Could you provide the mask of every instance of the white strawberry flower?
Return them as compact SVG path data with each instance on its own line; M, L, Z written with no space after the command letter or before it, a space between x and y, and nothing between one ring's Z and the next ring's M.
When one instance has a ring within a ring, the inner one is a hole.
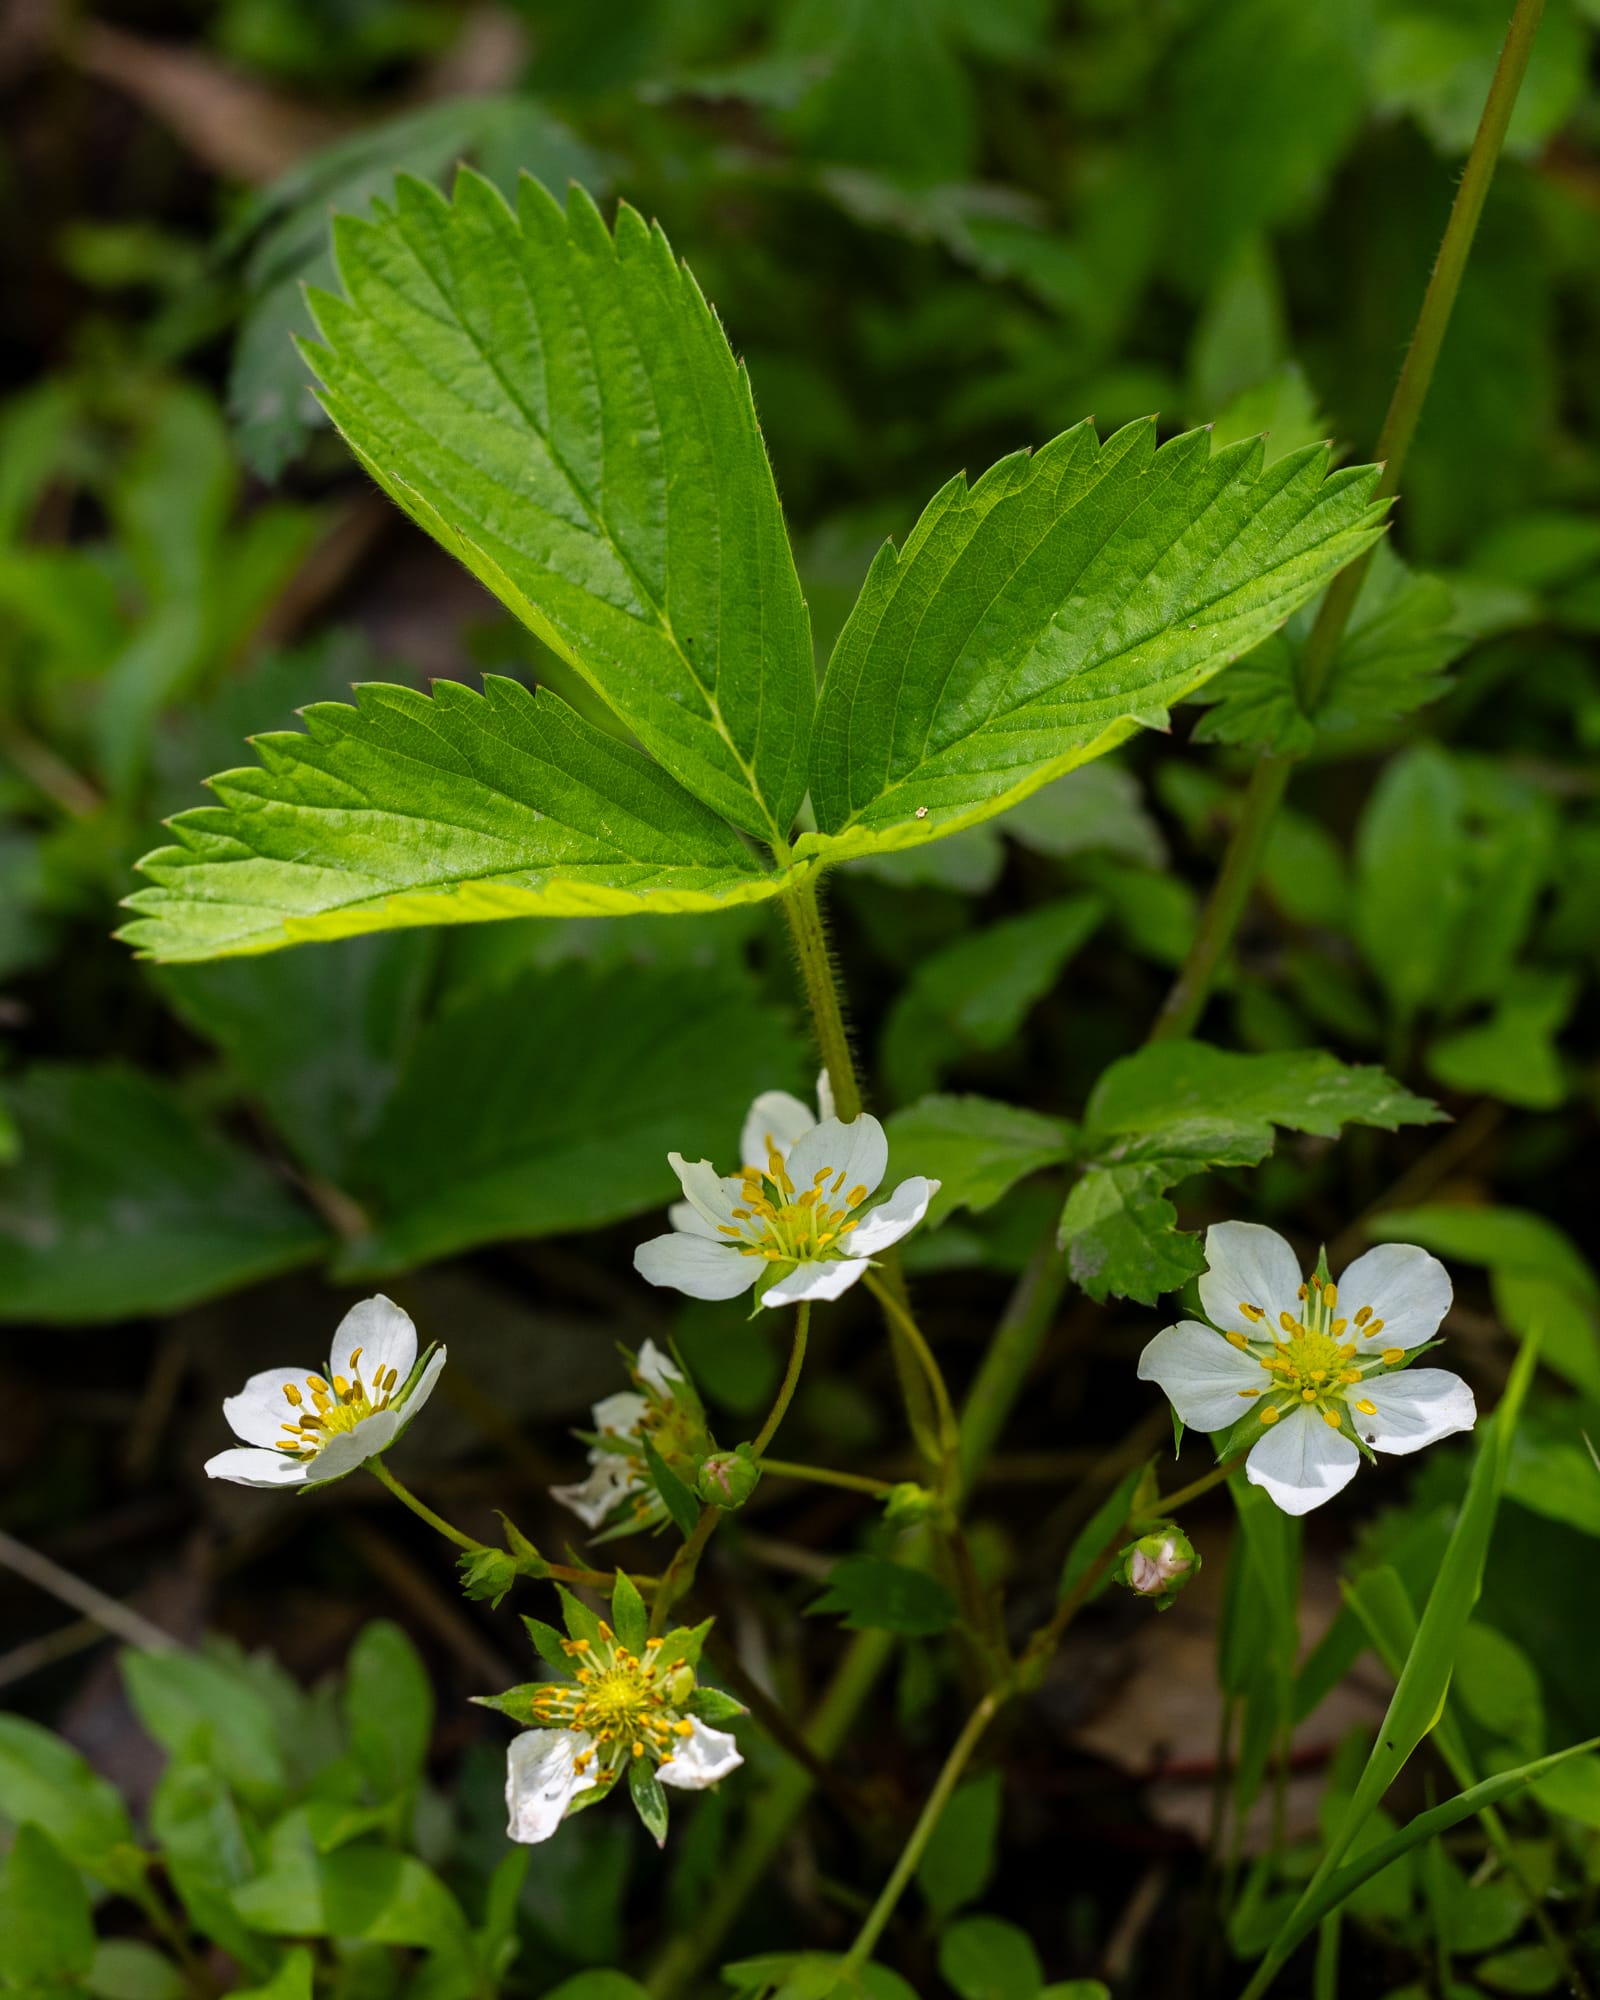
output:
M1300 1516L1339 1493L1354 1476L1364 1451L1408 1454L1475 1424L1474 1393L1460 1377L1442 1369L1405 1366L1411 1351L1432 1340L1452 1300L1450 1277L1436 1258L1415 1245L1386 1244L1367 1251L1332 1284L1304 1278L1290 1244L1268 1227L1238 1222L1213 1225L1206 1237L1207 1268L1198 1283L1209 1324L1187 1319L1158 1333L1141 1354L1138 1375L1161 1386L1185 1426L1210 1433L1231 1429L1248 1407L1262 1429L1246 1460L1246 1475L1288 1513Z
M688 1162L679 1154L668 1155L687 1198L670 1212L674 1231L643 1244L635 1251L635 1267L646 1280L708 1301L732 1298L769 1278L759 1302L770 1307L836 1298L866 1274L872 1259L920 1223L939 1184L922 1176L910 1177L873 1210L864 1207L883 1181L889 1157L882 1124L866 1113L847 1123L828 1115L817 1121L803 1104L786 1093L773 1092L756 1099L742 1138L747 1161L737 1177L719 1176L710 1161Z
M279 1366L253 1374L239 1394L224 1401L223 1416L244 1444L216 1455L204 1465L208 1476L257 1487L310 1486L341 1477L386 1450L429 1398L447 1356L443 1346L429 1348L419 1369L417 1333L408 1314L381 1294L352 1307L336 1331L325 1374Z
M665 1516L665 1508L646 1481L642 1456L624 1449L607 1449L603 1442L591 1446L587 1455L591 1471L581 1483L551 1487L551 1497L572 1510L592 1532L603 1527L625 1500L636 1498L637 1526L648 1526ZM684 1378L652 1340L646 1339L638 1351L634 1370L646 1393L630 1390L616 1392L592 1406L593 1431L603 1438L637 1439L651 1410L652 1394L667 1403L683 1385Z

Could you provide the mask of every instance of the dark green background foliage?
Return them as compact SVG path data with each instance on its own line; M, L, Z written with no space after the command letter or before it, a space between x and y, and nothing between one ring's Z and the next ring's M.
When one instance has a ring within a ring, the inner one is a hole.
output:
M1072 1283L974 1506L973 1547L1033 1625L1084 1527L1167 1424L1133 1368L1221 1217L1268 1221L1337 1267L1371 1240L1422 1242L1452 1266L1451 1357L1492 1407L1521 1338L1544 1341L1438 1750L1394 1815L1600 1730L1600 1523L1596 1108L1600 1105L1600 5L1551 0L1392 520L1315 709L1296 690L1320 580L1372 536L1368 462L1492 71L1504 0L522 0L494 10L431 0L154 0L18 12L0 46L0 1524L197 1647L108 1670L67 1617L1 1567L0 1991L176 1997L163 1911L214 1942L223 1987L278 1999L505 1994L612 2000L703 1912L783 1758L752 1728L740 1779L680 1814L664 1857L619 1818L582 1813L527 1868L500 1837L501 1730L464 1698L525 1674L513 1606L457 1605L438 1548L353 1480L304 1505L206 1485L222 1397L258 1366L316 1362L343 1306L381 1284L452 1357L407 1455L422 1495L484 1535L501 1505L552 1555L576 1537L546 1491L582 1463L568 1428L622 1381L614 1344L675 1339L728 1446L760 1422L780 1367L772 1329L638 1285L630 1255L674 1192L668 1150L727 1164L758 1089L809 1090L815 1067L757 834L830 858L830 916L864 1078L901 1173L945 1183L906 1260L925 1323L959 1394L1017 1277L1058 1215ZM1209 1596L1160 1620L1103 1599L1016 1728L959 1792L864 1991L989 2000L1236 1992L1358 1784L1376 1708L1347 1694L1415 1625L1467 1487L1468 1445L1373 1469L1301 1536L1248 1493L1194 1517ZM800 1716L856 1631L893 1635L895 1665L838 1762L844 1782L742 1911L723 1952L735 1991L821 1994L968 1703L950 1599L860 1497L767 1480L720 1539L702 1593ZM1276 1991L1400 1995L1554 1991L1548 1949L1469 1824L1375 1873ZM581 296L638 405L606 445L624 516L592 536L579 354L552 352L570 400L521 402L489 361L518 282ZM887 1352L860 1291L820 1318L784 1453L906 1479ZM1264 747L1303 758L1197 1038L1142 1052ZM1517 1864L1594 1959L1600 1760L1578 1759L1505 1808ZM1219 1787L1244 1814L1295 1718L1310 1718L1285 1851L1199 1854L1218 1722L1161 1694L1206 1679L1213 1650L1240 1727ZM1160 483L1197 534L1156 550L1126 500L1162 446ZM452 270L449 367L415 366L429 268ZM1000 732L973 690L1027 662L1038 679ZM982 585L923 625L927 576ZM1141 1786L1170 1757L1187 1808ZM139 1844L167 1855L153 1916ZM622 324L648 289L652 337Z

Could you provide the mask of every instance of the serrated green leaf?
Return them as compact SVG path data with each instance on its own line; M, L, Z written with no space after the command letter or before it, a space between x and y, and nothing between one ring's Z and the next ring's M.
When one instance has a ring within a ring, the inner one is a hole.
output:
M957 1616L954 1599L937 1579L905 1565L874 1556L853 1556L842 1559L828 1572L825 1591L806 1608L811 1615L838 1614L848 1630L881 1629L909 1636L933 1636L948 1629Z
M1069 1158L1075 1139L1070 1122L974 1095L936 1096L925 1097L885 1121L896 1175L925 1175L941 1183L927 1216L932 1228L960 1207L979 1213L993 1206L1023 1177Z
M572 961L464 992L416 1038L403 1074L352 1169L347 1187L371 1218L371 1233L346 1245L340 1272L355 1276L384 1274L485 1241L597 1226L666 1202L675 1185L665 1159L671 1150L714 1157L761 1088L795 1086L802 1073L800 1051L786 1018L759 1002L751 977L736 967L614 965L602 970Z
M126 900L138 914L120 934L144 954L171 963L271 951L291 944L411 925L471 922L507 917L713 910L774 895L790 876L765 870L737 834L656 766L546 692L536 696L514 681L490 675L483 694L441 679L430 697L386 682L361 685L354 707L324 701L304 710L305 732L276 731L254 738L262 767L225 772L211 781L221 803L181 813L170 823L180 844L155 850L139 864L154 883Z
M1305 753L1319 741L1407 715L1447 691L1444 669L1473 643L1474 630L1458 612L1454 593L1443 579L1412 571L1383 543L1375 550L1355 606L1335 654L1325 690L1309 715L1300 699L1296 678L1315 617L1311 606L1296 612L1286 627L1208 683L1194 699L1211 706L1194 731L1195 740L1268 748L1281 753Z
M174 1311L312 1260L326 1244L326 1232L265 1166L203 1119L171 1085L120 1066L38 1066L7 1086L24 1144L16 1164L0 1170L0 1318L58 1321L122 1320L143 1313Z
M344 299L318 293L312 305L326 348L307 348L329 415L384 489L585 679L693 794L750 832L782 841L804 794L814 683L808 621L747 383L707 303L661 233L623 205L612 236L586 193L573 189L565 214L535 180L523 178L515 213L485 179L463 171L451 203L424 182L404 177L371 221L339 218L334 240Z
M627 1769L630 1795L641 1822L659 1846L664 1846L668 1829L668 1805L665 1792L648 1760L643 1757L630 1759Z
M1395 1129L1401 1124L1432 1123L1443 1117L1437 1106L1400 1088L1378 1068L1347 1066L1321 1050L1242 1055L1186 1040L1151 1045L1107 1069L1091 1096L1077 1150L1085 1170L1068 1197L1059 1234L1075 1279L1097 1300L1116 1293L1150 1304L1204 1267L1198 1240L1175 1229L1176 1214L1164 1190L1210 1165L1255 1165L1273 1149L1276 1126L1332 1138L1349 1122Z
M1145 726L1163 724L1167 709L1260 639L1381 532L1384 506L1369 503L1376 470L1357 467L1326 476L1326 452L1314 448L1262 470L1259 440L1211 456L1205 432L1188 433L1156 451L1153 425L1141 422L1101 443L1085 423L1036 452L1003 459L970 489L959 476L934 497L904 546L880 551L832 657L818 709L811 790L820 833L802 838L795 851L829 857L910 846L988 818Z

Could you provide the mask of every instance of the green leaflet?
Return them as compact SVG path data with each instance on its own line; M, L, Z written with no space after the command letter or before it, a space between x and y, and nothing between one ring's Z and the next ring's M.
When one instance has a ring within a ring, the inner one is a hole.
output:
M1209 1165L1253 1166L1272 1151L1277 1126L1332 1138L1349 1122L1395 1129L1402 1124L1437 1122L1442 1115L1433 1103L1407 1092L1375 1066L1347 1066L1325 1052L1305 1050L1249 1054L1221 1050L1196 1041L1171 1041L1150 1045L1108 1068L1097 1084L1087 1107L1077 1154L1083 1167L1064 1208L1059 1236L1075 1280L1096 1299L1118 1294L1149 1304L1202 1269L1203 1254L1196 1238L1176 1228L1176 1210L1165 1197L1166 1189Z
M355 707L322 701L304 710L306 732L269 732L254 739L263 768L230 771L211 781L221 803L180 814L171 822L180 844L159 849L140 864L156 883L128 899L139 915L120 935L152 957L171 962L231 956L396 926L532 915L592 915L712 909L776 894L788 876L765 872L740 837L648 760L591 725L549 693L535 696L510 679L488 677L483 694L440 680L432 697L381 682L358 687Z
M524 177L515 213L487 180L463 171L452 203L420 179L400 178L393 207L377 204L374 220L337 219L334 242L345 298L318 292L312 302L325 348L307 347L330 416L380 485L544 641L573 664L686 787L737 824L772 841L785 839L804 793L814 685L809 624L747 381L707 303L659 230L622 205L613 238L587 194L574 188L564 213L540 184Z
M1036 452L1003 459L969 489L960 475L934 496L902 550L882 549L834 651L818 708L811 791L820 833L796 848L826 858L910 846L993 816L1144 726L1162 726L1168 708L1260 640L1381 532L1385 506L1370 501L1377 470L1353 467L1328 476L1322 447L1290 454L1264 470L1259 439L1210 455L1207 434L1193 431L1156 450L1153 423L1128 425L1102 444L1086 422Z

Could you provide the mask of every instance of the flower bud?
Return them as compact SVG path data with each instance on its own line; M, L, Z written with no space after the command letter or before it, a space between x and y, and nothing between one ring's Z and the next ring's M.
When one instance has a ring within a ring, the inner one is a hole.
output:
M1168 1608L1180 1590L1200 1567L1200 1560L1184 1531L1171 1524L1166 1524L1144 1535L1124 1550L1118 1572L1120 1579L1137 1594L1155 1600L1161 1610Z
M746 1444L733 1450L715 1453L700 1464L696 1481L696 1490L700 1498L708 1504L726 1510L737 1509L749 1499L760 1479L760 1467Z
M900 1482L892 1488L885 1500L885 1514L888 1521L898 1526L904 1526L925 1520L938 1511L940 1504L938 1497L928 1489L913 1482Z

